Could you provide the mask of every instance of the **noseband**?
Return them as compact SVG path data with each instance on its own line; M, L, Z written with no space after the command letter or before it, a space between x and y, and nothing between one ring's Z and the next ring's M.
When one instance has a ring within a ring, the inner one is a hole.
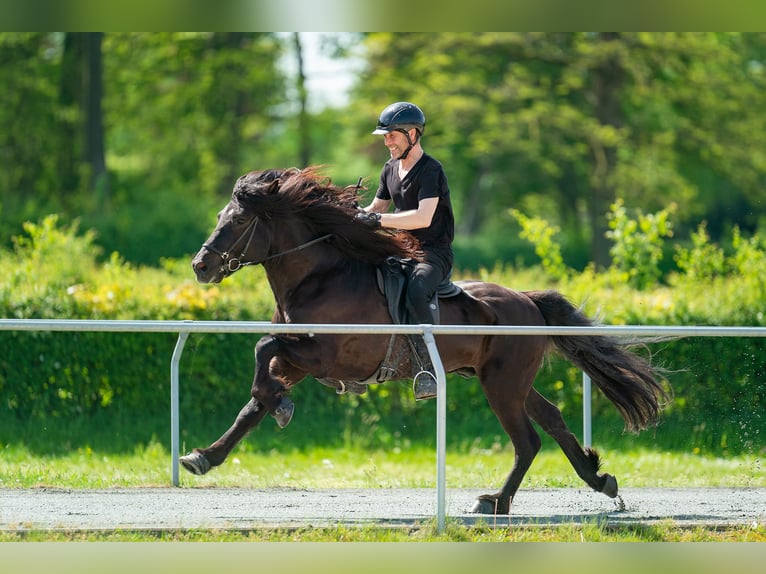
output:
M252 241L259 220L256 216L248 225L237 239L232 245L229 251L223 251L205 242L202 247L220 256L222 260L221 270L230 274L245 266L261 264L267 261L284 255L302 250L310 246L331 238L334 234L327 234L304 243L296 247L274 254L270 255L265 258L258 261L248 261L244 260L245 255ZM231 257L231 252L247 235L247 239L238 256Z

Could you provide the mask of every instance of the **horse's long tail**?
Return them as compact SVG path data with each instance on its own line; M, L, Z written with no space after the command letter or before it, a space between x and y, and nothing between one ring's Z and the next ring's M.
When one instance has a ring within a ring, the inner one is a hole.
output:
M626 429L634 433L657 423L663 404L671 397L658 380L659 372L649 361L629 350L629 344L622 343L613 337L576 335L566 336L555 335L549 336L558 351L568 360L589 375L594 383L617 408L625 421ZM548 326L594 326L595 322L575 307L560 292L550 290L525 292L541 312Z

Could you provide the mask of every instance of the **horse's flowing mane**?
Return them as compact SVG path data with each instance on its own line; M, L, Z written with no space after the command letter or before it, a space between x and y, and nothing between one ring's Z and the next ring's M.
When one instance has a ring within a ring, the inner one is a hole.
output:
M334 185L329 178L320 175L316 167L301 170L296 168L254 171L240 177L235 184L232 198L249 212L262 219L283 222L298 220L308 226L317 237L327 234L334 234L333 243L343 254L352 259L377 264L391 256L419 258L420 254L418 241L407 232L384 229L374 230L354 219L357 212L358 189L354 186L342 187Z

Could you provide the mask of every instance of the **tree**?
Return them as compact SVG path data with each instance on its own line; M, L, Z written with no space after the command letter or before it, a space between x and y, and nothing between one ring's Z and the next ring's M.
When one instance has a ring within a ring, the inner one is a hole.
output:
M89 192L98 194L98 204L109 200L109 186L105 156L105 139L102 109L103 87L102 52L101 48L103 33L70 33L65 34L61 63L60 97L59 103L67 121L62 122L61 133L71 142L60 149L59 156L62 192L75 195L83 185ZM81 181L84 172L86 181Z
M43 206L50 206L51 211L61 207L67 199L59 192L57 156L58 150L71 144L58 132L62 119L57 101L57 82L59 70L60 41L58 35L43 33L4 33L0 37L0 102L0 241L7 243L11 235L19 231L21 221L35 217Z
M284 101L284 79L276 66L282 48L273 34L259 33L132 33L107 35L105 41L108 57L106 72L108 85L114 90L108 99L107 117L110 125L109 136L111 151L135 166L141 166L142 175L153 186L177 186L179 182L194 182L195 188L208 195L228 194L235 178L252 165L251 157L270 145L277 134L277 104Z
M7 89L0 91L0 229L5 240L19 231L22 222L50 213L81 217L85 226L97 229L107 250L115 249L142 262L189 251L198 239L190 231L197 225L205 229L212 204L230 193L235 178L272 157L282 135L279 104L285 101L284 80L277 63L283 47L272 33L164 33L129 34L71 33L29 34L1 33L0 38L0 81ZM107 173L106 151L111 162Z
M593 113L599 125L618 133L623 123L623 115L620 103L620 95L625 79L625 72L620 55L620 33L600 33L595 36L597 44L594 51L599 53L599 59L592 68L592 83L590 90L593 98ZM591 224L591 259L597 265L604 267L609 264L609 247L605 239L607 230L606 211L616 195L614 183L611 177L617 166L618 162L616 141L594 137L589 142L592 158L591 194L588 203L588 211Z
M299 33L295 32L292 34L297 66L296 81L296 85L298 96L298 129L299 151L299 165L304 167L310 165L311 161L311 152L309 126L307 104L307 91L305 83L305 76L303 62L303 49Z

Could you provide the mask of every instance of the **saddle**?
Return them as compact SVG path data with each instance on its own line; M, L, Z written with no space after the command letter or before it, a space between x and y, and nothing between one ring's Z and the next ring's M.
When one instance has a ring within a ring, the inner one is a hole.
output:
M415 260L390 257L377 269L377 281L380 292L386 296L389 313L394 324L407 324L404 295L411 270L416 264ZM432 319L431 324L435 325L439 324L439 316L438 299L454 297L462 292L462 288L451 281L451 277L449 275L438 287L430 306L432 313Z

